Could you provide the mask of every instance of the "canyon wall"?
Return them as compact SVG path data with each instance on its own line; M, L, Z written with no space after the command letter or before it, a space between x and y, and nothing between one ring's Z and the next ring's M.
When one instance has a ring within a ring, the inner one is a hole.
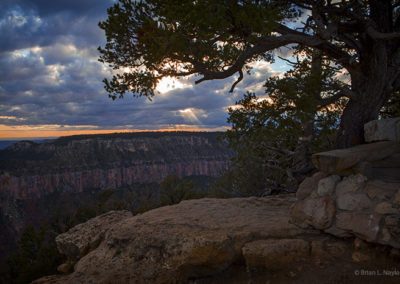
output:
M20 141L0 151L0 266L8 254L16 245L16 241L28 224L37 227L48 220L58 210L73 212L77 208L94 202L98 192L103 189L126 189L135 191L139 184L159 183L165 176L173 174L182 177L196 176L215 177L226 169L233 152L226 148L226 144L216 139L221 133L197 132L148 132L144 133L126 133L102 135L85 135L65 137L41 143L35 143L31 141Z
M68 192L81 192L87 189L117 188L132 185L136 183L143 183L160 182L166 175L173 174L181 177L190 176L217 176L225 169L233 153L217 140L218 133L196 133L174 132L172 133L144 133L63 137L57 140L39 144L27 141L17 143L0 152L0 194L4 197L21 200L40 198L45 195L55 191Z
M57 191L68 192L82 192L86 189L96 188L97 189L106 189L104 188L116 189L125 186L130 186L136 183L145 183L158 182L171 173L181 177L197 175L214 177L227 167L227 160L204 160L200 159L191 161L169 163L157 161L145 163L137 163L136 165L106 169L101 169L97 168L90 170L56 173L40 175L34 175L14 176L4 172L0 177L0 182L3 188L2 191L13 199L25 200L30 199L40 198L44 195Z

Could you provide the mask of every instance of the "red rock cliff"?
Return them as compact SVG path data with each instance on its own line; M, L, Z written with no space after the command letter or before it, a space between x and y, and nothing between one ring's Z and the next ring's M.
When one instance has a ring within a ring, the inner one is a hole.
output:
M81 192L86 189L101 188L115 188L140 183L160 182L166 175L173 174L183 177L195 175L216 176L225 169L232 154L224 145L216 140L217 133L145 133L64 137L54 141L38 144L27 141L15 144L0 152L0 195L13 199L34 199L55 191L70 192Z

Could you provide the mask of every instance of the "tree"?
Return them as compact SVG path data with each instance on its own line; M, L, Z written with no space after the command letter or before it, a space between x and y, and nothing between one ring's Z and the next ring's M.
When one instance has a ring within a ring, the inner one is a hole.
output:
M234 108L230 108L228 122L232 123L232 129L228 130L225 135L230 147L236 151L237 155L230 170L226 175L231 176L226 183L222 182L222 187L230 188L234 194L238 195L260 195L273 192L294 191L299 183L315 169L311 161L311 154L317 151L327 150L334 147L333 139L336 132L337 124L345 103L343 99L337 101L336 96L344 84L335 77L337 67L331 66L329 61L316 50L307 48L297 50L295 62L289 62L293 68L280 77L269 78L266 83L266 96L258 97L251 93L247 93L242 100L238 101Z
M190 180L183 180L175 175L167 175L160 183L160 205L162 206L171 205L179 203L184 200L193 199L204 197L204 194L194 188L194 183Z
M28 283L45 275L49 275L57 272L57 266L62 263L63 257L58 253L55 241L54 242L55 235L49 236L48 229L44 224L37 232L32 226L28 226L23 233L18 241L19 245L18 249L12 252L12 253L7 260L8 268L0 279L6 283Z
M383 118L389 118L400 117L400 92L395 92L382 108L380 112L380 116Z
M264 0L222 0L218 1L210 0L150 0L142 1L120 0L108 10L108 19L98 25L105 30L107 42L104 48L99 48L101 55L99 60L120 71L110 80L104 79L105 87L112 98L121 97L127 92L131 92L135 95L152 97L156 86L160 79L170 76L174 77L194 75L202 76L196 83L208 80L228 78L238 73L238 78L231 90L242 80L244 71L249 71L249 63L262 59L271 60L271 50L285 46L302 45L317 49L339 67L346 71L351 80L351 88L344 88L335 97L348 97L348 102L343 112L337 139L337 147L346 147L363 142L363 124L377 118L381 108L400 87L400 2L387 0L344 0L340 1L322 0Z

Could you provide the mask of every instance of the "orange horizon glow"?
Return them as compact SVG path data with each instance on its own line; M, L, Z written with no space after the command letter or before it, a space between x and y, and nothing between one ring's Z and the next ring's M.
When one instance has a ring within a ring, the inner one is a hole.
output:
M25 130L0 130L0 140L17 140L23 138L55 138L63 136L81 135L100 134L123 133L149 132L173 132L177 131L198 132L224 131L228 128L223 127L221 128L212 129L196 128L176 128L156 129L152 130L126 129L102 130L31 130L33 131Z

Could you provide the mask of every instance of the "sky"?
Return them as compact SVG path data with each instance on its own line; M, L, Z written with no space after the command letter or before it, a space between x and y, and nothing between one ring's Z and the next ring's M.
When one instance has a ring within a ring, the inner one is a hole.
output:
M262 86L267 77L278 74L285 69L284 62L277 60L275 64L260 62L255 63L253 73L238 84L232 95L229 90L236 77L221 80L208 81L194 86L194 78L183 78L175 81L163 80L156 89L160 92L150 101L146 98L135 98L127 93L123 99L112 101L104 90L102 81L105 77L110 78L112 73L108 67L98 61L99 54L97 48L105 44L105 32L98 27L98 22L107 19L106 8L114 4L113 0L1 0L0 7L0 140L8 140L21 138L48 137L90 133L102 133L149 130L180 130L221 131L229 127L226 121L228 116L227 109L240 99L247 90L260 95L264 92Z

